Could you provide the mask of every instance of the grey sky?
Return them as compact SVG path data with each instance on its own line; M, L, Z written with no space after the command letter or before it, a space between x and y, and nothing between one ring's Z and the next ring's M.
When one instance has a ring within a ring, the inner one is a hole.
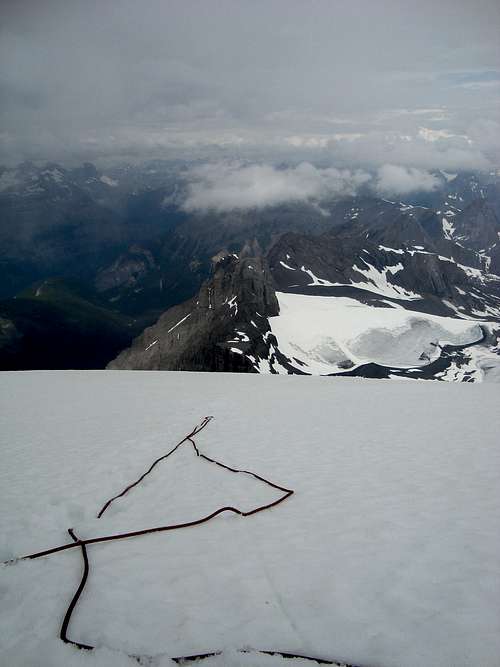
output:
M399 163L422 168L488 167L500 162L500 3L496 0L422 0L418 3L405 0L143 0L3 0L0 6L0 163L29 158L70 160L191 156L318 159L328 163Z

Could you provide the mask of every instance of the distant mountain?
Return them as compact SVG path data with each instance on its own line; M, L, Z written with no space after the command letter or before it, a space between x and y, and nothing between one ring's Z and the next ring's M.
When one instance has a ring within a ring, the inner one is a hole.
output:
M459 380L500 379L500 274L492 273L493 259L477 246L500 232L500 223L493 212L482 203L472 204L463 212L456 210L460 241L443 221L442 214L423 207L366 198L351 200L348 211L343 203L337 205L337 224L319 236L290 232L280 235L264 254L256 243L246 245L239 255L223 253L216 263L212 277L204 283L197 297L166 312L154 326L149 328L108 366L112 368L207 370L241 370L250 372L359 375L369 377L397 377ZM466 225L467 215L475 215Z
M96 307L117 325L97 356L90 352L93 345L99 346L98 331L89 337L88 354L68 345L63 356L53 358L59 367L102 367L130 342L130 331L154 322L164 311L168 330L201 288L197 306L205 302L208 287L221 297L211 302L221 323L214 330L213 311L208 321L197 326L217 349L205 349L191 362L189 346L161 364L201 368L270 370L271 324L278 322L275 312L264 304L254 307L266 323L245 308L252 291L245 283L249 265L263 267L267 295L273 291L283 314L284 294L352 298L366 305L366 300L386 309L395 305L431 316L498 320L497 277L500 271L499 207L500 177L496 174L435 174L440 187L430 193L414 193L403 202L379 198L367 185L355 196L318 202L298 202L244 210L186 212L181 206L186 185L182 175L187 163L156 161L141 165L124 165L102 170L89 163L70 169L51 163L43 165L24 163L13 169L0 168L0 255L3 351L13 345L22 319L26 331L43 331L48 348L67 304L65 290L52 289L50 309L37 298L32 306L37 326L28 325L27 300L21 309L15 302L34 294L41 285L71 285L70 291ZM261 338L249 356L235 361L238 352L219 352L236 346L223 343L234 339L234 309L225 308L236 294L239 307L238 327L252 341L257 330ZM45 351L39 358L17 342L9 366L48 363ZM280 346L282 368L309 373L300 363L287 362ZM210 283L223 274L224 291ZM340 371L335 364L325 371ZM78 333L77 316L72 334Z
M108 174L100 172L91 163L72 170L50 163L39 167L31 163L23 163L14 169L0 169L0 268L3 280L0 289L0 298L13 296L36 280L59 276L78 280L87 285L93 283L98 272L111 263L131 245L139 243L152 243L176 223L179 212L163 207L162 203L171 186L166 180L160 192L135 191L133 182L120 182Z
M23 163L17 169L3 172L0 176L0 214L2 221L0 232L0 266L3 278L0 296L11 296L34 281L59 274L86 277L94 272L98 265L114 254L113 247L123 242L118 216L114 212L100 204L74 181L68 171L57 165L49 164L42 167L36 167L30 163Z

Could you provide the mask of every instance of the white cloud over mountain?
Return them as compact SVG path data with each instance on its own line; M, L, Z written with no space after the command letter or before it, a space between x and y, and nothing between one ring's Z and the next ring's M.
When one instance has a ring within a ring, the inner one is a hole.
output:
M369 173L360 170L352 171L347 169L325 168L318 168L307 162L302 163L295 167L281 169L265 164L245 164L232 162L226 163L209 164L194 168L187 173L188 187L187 196L182 207L187 211L204 210L226 211L235 209L258 208L290 202L320 201L325 198L343 196L355 194L358 188L372 179Z
M425 170L397 165L385 164L378 169L376 185L376 190L382 194L391 195L403 195L414 192L428 192L437 189L440 184L440 179Z
M395 164L384 164L372 173L362 170L356 170L318 167L306 161L294 167L280 168L266 163L218 162L197 166L184 173L186 192L181 208L189 212L210 210L219 212L241 209L258 208L289 203L306 202L318 204L327 199L356 195L364 185L375 194L401 196L416 192L429 192L439 187L441 179L427 170Z

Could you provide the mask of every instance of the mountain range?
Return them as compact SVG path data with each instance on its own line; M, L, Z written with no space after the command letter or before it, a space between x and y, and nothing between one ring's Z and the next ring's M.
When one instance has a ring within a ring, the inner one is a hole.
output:
M70 170L54 164L39 166L25 163L14 169L0 169L1 263L4 278L0 306L0 363L2 368L81 368L96 367L183 370L204 370L461 380L500 379L500 179L498 174L437 174L441 186L432 192L416 193L403 202L386 199L366 188L351 196L317 202L291 203L247 210L186 212L182 206L182 165L158 161L142 166L116 167L103 173L90 164Z

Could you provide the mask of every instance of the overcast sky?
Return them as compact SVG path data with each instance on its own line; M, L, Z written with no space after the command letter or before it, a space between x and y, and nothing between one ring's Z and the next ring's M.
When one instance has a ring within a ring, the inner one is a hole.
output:
M25 159L88 160L199 156L279 160L288 157L341 165L399 164L420 169L488 168L500 162L500 1L491 0L229 0L2 0L0 4L0 164Z

